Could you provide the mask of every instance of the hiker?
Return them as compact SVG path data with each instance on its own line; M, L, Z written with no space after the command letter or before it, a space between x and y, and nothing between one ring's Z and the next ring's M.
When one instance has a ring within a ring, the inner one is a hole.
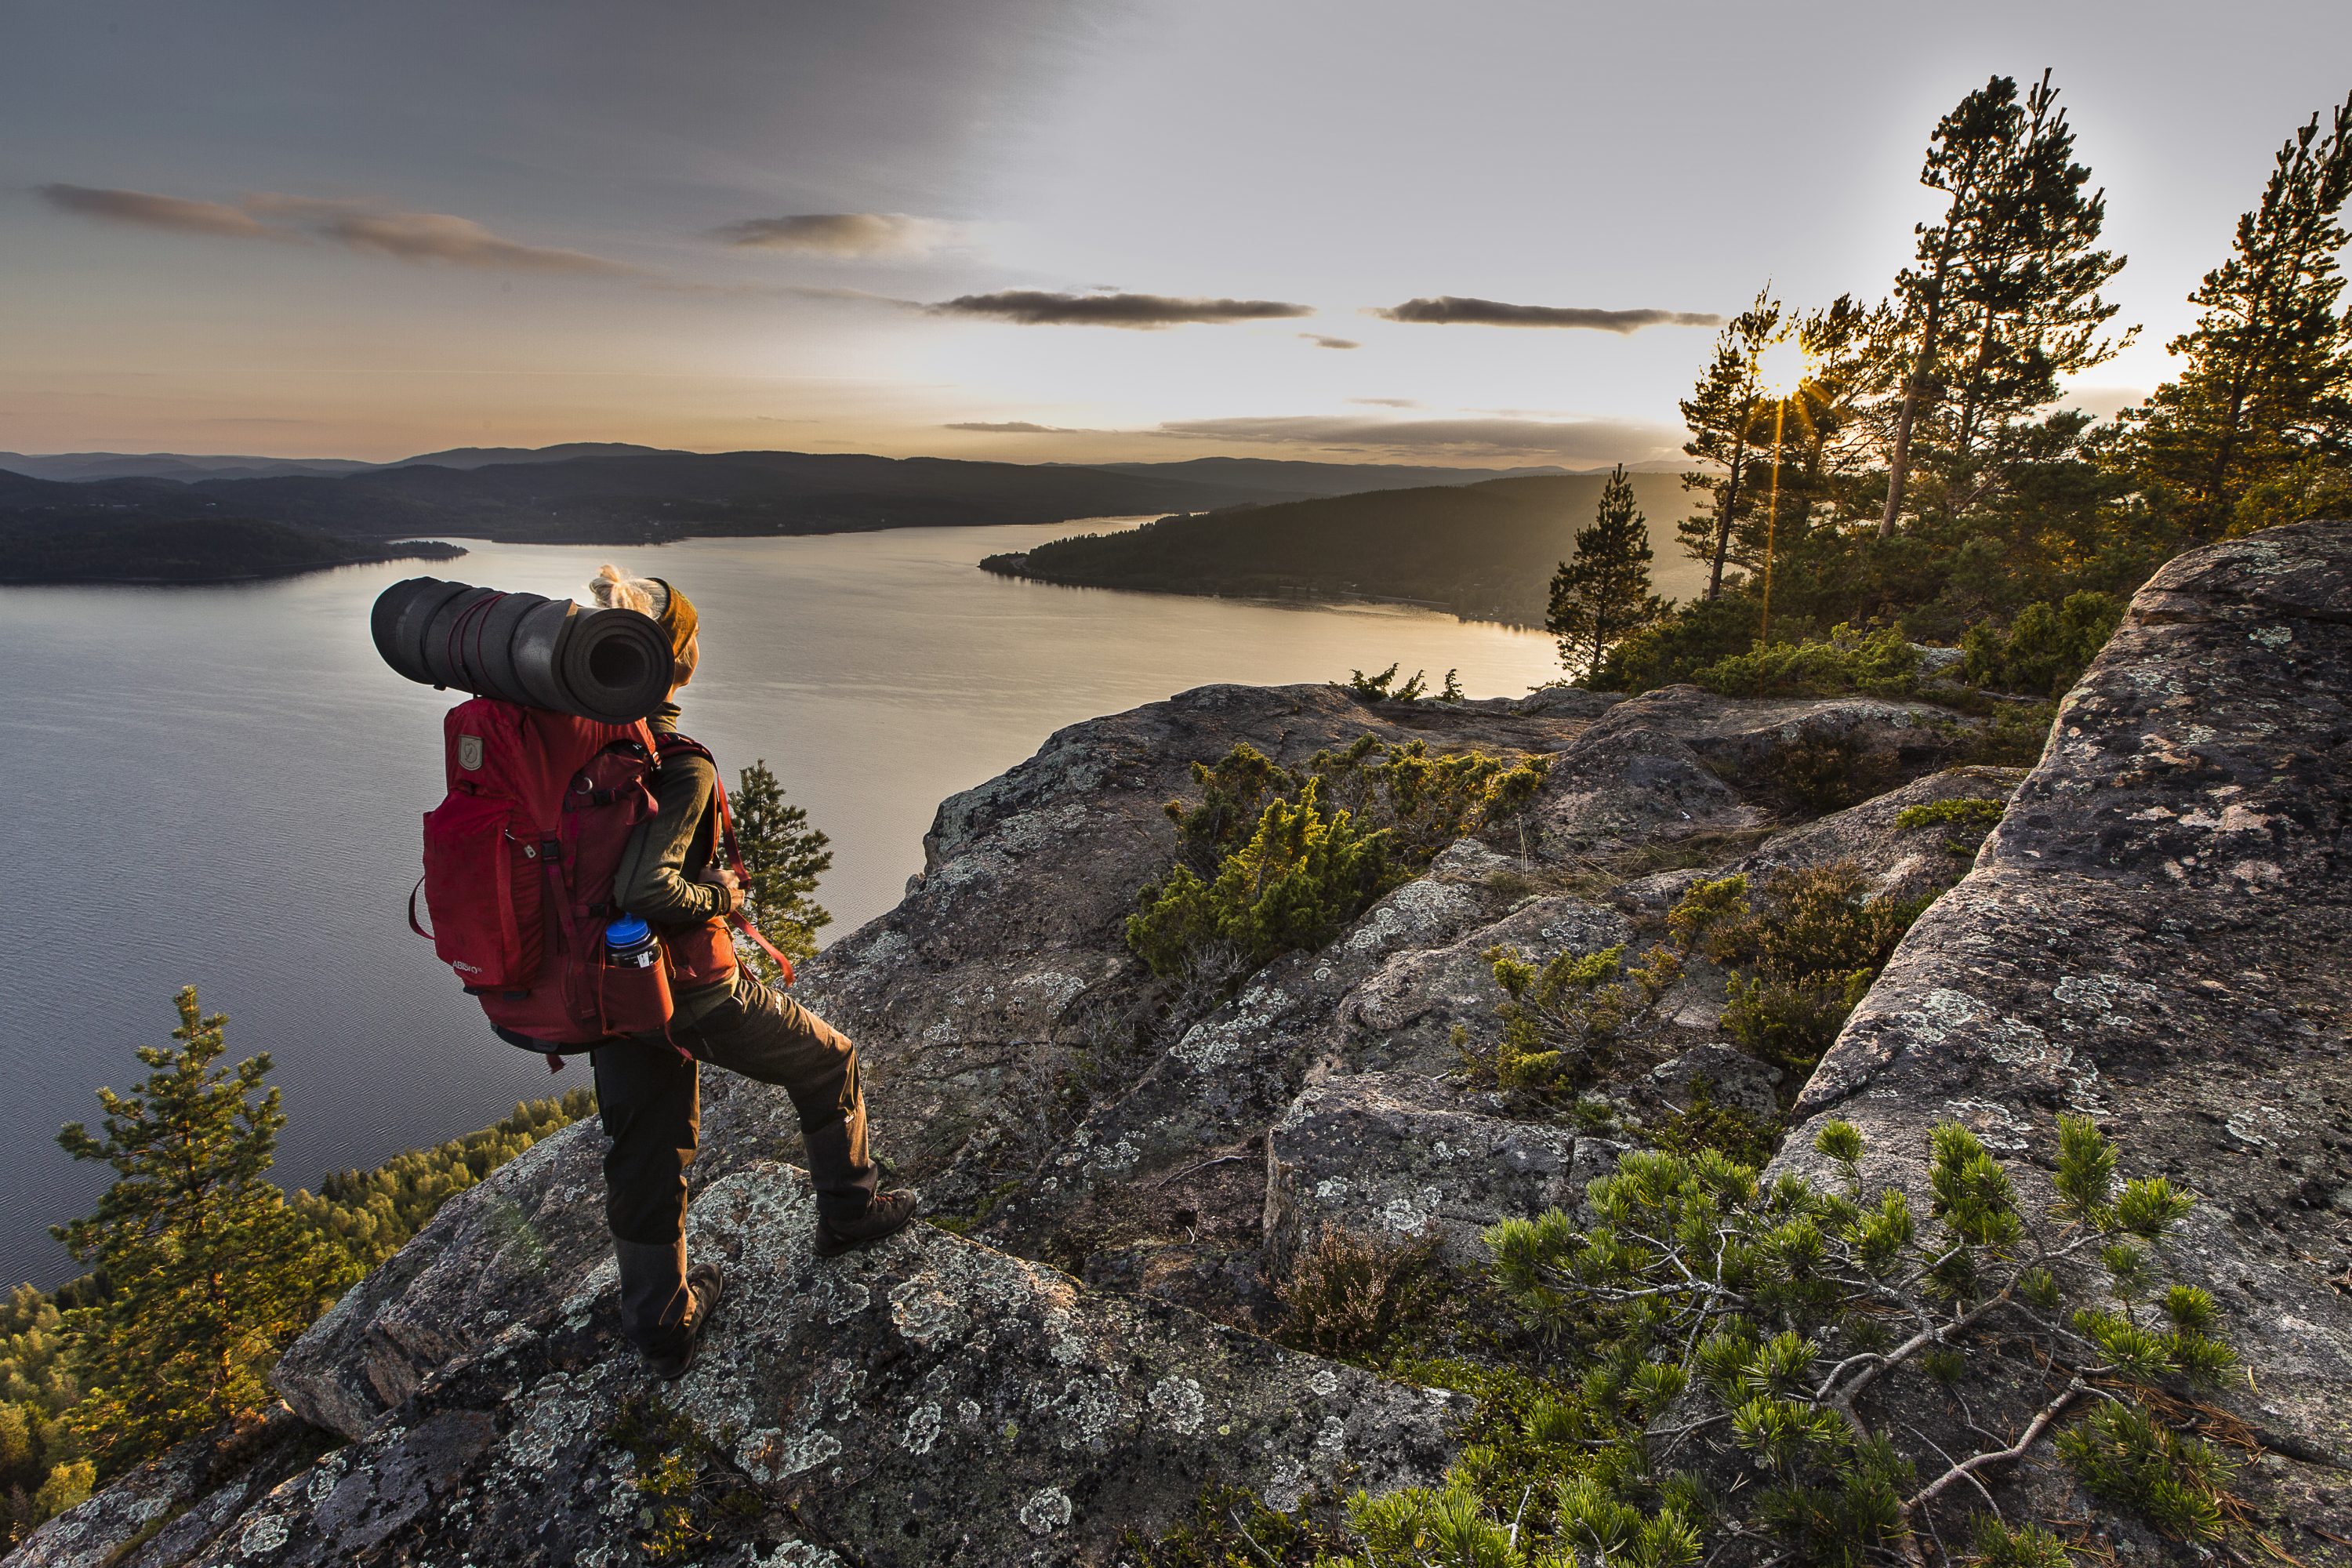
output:
M677 732L677 690L693 679L698 658L697 610L685 595L658 578L630 578L607 563L591 586L597 605L649 614L670 637L677 668L670 697L648 719L663 760L650 779L658 809L632 833L622 851L612 892L618 908L645 921L662 938L672 970L674 1010L668 1029L596 1046L591 1056L602 1123L606 1135L607 1215L619 1263L622 1329L665 1380L684 1375L724 1282L717 1264L705 1260L689 1266L683 1228L688 1199L685 1172L698 1147L699 1066L703 1061L786 1089L798 1113L816 1205L815 1253L826 1257L869 1246L904 1228L915 1215L913 1194L877 1192L854 1044L786 994L737 963L724 919L742 908L745 892L733 872L715 861L717 769L700 747L667 743Z

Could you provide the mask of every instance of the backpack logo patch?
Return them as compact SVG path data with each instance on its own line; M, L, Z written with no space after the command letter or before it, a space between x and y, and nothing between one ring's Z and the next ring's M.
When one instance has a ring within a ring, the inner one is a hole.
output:
M484 760L484 742L481 737L470 734L461 734L458 738L457 755L460 767L467 771L479 771Z

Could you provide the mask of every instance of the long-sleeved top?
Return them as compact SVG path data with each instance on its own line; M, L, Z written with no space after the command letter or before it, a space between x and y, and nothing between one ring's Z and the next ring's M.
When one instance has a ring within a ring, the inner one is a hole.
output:
M700 880L712 862L717 827L714 797L718 776L711 763L698 755L677 753L664 762L652 777L656 813L635 831L618 860L614 892L617 905L659 930L691 927L728 913L731 900L726 888ZM729 980L680 994L676 1003L695 1016L728 994ZM680 709L666 701L647 720L656 735L676 732Z

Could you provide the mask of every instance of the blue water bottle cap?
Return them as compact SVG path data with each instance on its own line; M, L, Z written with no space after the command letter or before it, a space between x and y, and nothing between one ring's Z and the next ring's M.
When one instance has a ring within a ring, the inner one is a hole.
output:
M640 918L634 915L624 915L607 926L606 936L607 946L614 949L625 949L647 940L651 935L649 926Z

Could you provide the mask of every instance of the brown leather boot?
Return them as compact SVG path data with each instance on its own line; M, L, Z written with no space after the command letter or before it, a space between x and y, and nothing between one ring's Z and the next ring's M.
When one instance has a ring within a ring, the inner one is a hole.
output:
M842 1121L803 1134L817 1215L814 1250L818 1257L828 1258L871 1246L905 1228L916 1215L916 1195L905 1192L877 1194L878 1174L867 1152L866 1111L861 1093Z
M840 1220L829 1219L820 1211L812 1248L817 1257L829 1258L868 1247L905 1228L916 1217L917 1199L913 1193L899 1191L881 1194L873 1201L862 1215Z
M674 1350L647 1356L648 1366L656 1376L667 1382L674 1382L684 1376L697 1360L700 1341L724 1290L724 1277L715 1262L705 1261L695 1264L687 1278L693 1305L682 1330L681 1342Z
M698 1339L722 1293L724 1277L715 1263L703 1262L688 1269L685 1240L657 1245L614 1239L620 1282L622 1332L640 1350L657 1376L673 1381L692 1365Z

